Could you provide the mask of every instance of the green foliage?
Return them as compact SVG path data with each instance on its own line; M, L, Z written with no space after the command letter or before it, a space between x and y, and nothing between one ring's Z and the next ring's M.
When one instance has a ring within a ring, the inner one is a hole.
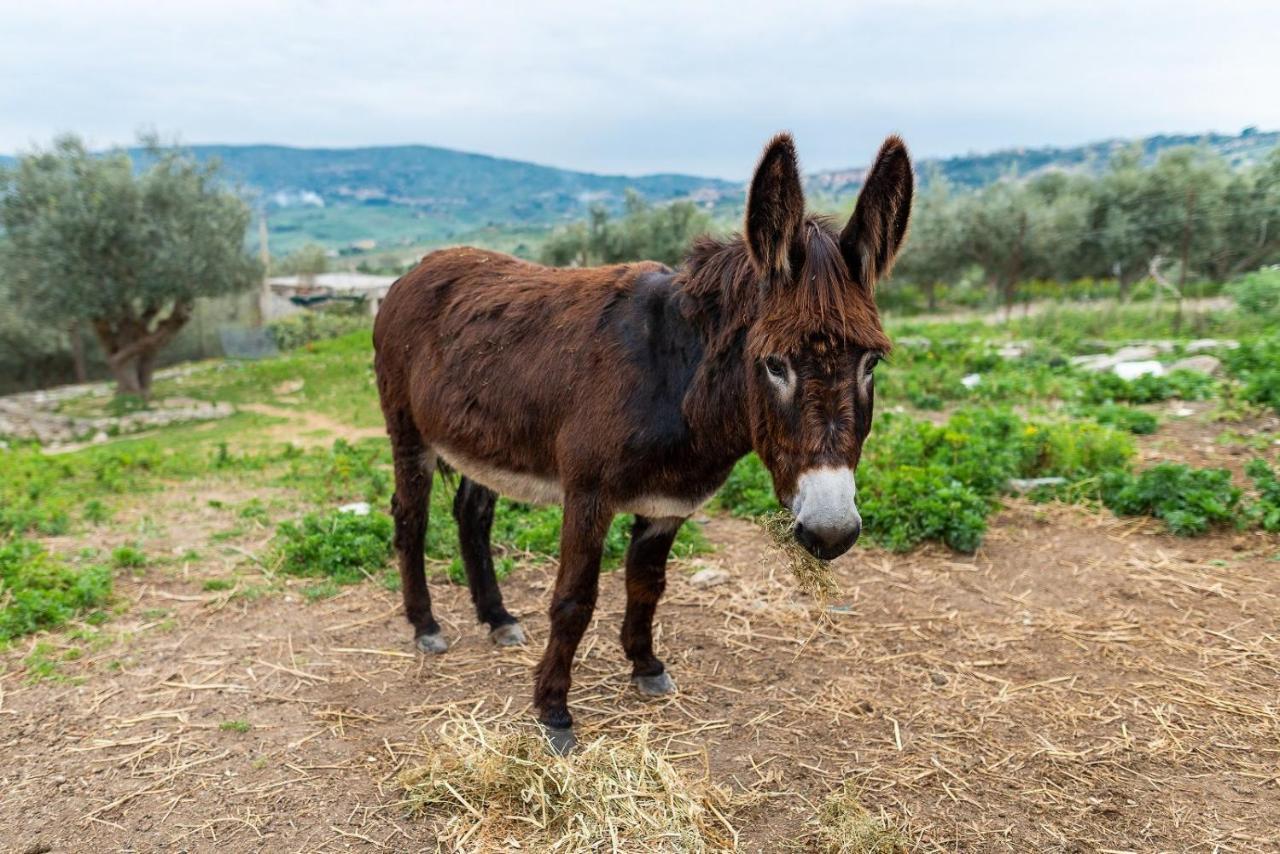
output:
M1194 536L1206 532L1211 526L1235 520L1242 492L1231 483L1230 472L1224 469L1198 469L1176 463L1161 463L1136 474L1125 471L1114 471L1104 474L1101 483L1101 496L1104 504L1118 515L1149 515L1161 519L1172 532L1181 536Z
M20 538L0 540L0 646L23 634L58 626L104 603L110 594L112 578L109 569L97 565L71 566L46 552L38 543Z
M309 243L292 252L279 260L273 259L271 265L271 275L290 275L313 276L325 273L329 268L329 261L327 250L321 245L314 243Z
M320 341L325 341L363 332L367 335L371 334L372 319L363 303L332 305L322 310L306 310L272 322L267 325L281 350L292 350Z
M1125 405L1109 403L1100 405L1083 407L1078 410L1078 414L1092 419L1098 423L1138 435L1149 435L1156 432L1159 423L1156 415Z
M285 522L278 527L277 544L283 571L291 575L327 577L338 583L347 584L373 577L384 570L391 555L393 526L390 518L380 513L359 514L333 511L309 513L298 522Z
M111 554L112 565L118 568L140 568L145 566L147 562L146 554L138 548L126 545L115 548Z
M1227 293L1234 299L1241 310L1251 315L1275 319L1280 318L1280 268L1273 267L1248 274L1227 288Z
M148 141L149 168L137 173L128 154L92 155L75 137L62 137L49 150L23 155L11 170L0 170L0 224L7 238L2 271L21 310L62 330L76 321L95 330L123 394L147 394L155 352L168 343L189 318L197 298L227 294L250 287L260 272L243 247L250 209L226 187L216 164L200 165L186 153Z
M1280 480L1264 459L1254 459L1246 466L1246 472L1251 478L1258 493L1258 499L1249 506L1249 516L1264 530L1271 533L1280 533Z
M1242 342L1241 346L1225 353L1225 364L1229 372L1241 383L1240 396L1251 403L1268 406L1280 413L1280 337L1273 335L1269 337L1251 342Z
M1144 375L1128 381L1110 372L1100 372L1091 375L1083 390L1083 399L1089 403L1100 404L1122 402L1141 404L1163 401L1173 398L1185 400L1197 400L1210 398L1218 383L1212 376L1190 371L1177 370L1164 375Z
M1030 422L1004 409L959 410L944 426L886 413L867 445L859 470L859 505L867 538L893 550L907 550L928 539L941 542L958 551L971 552L979 546L996 499L1011 478L1062 477L1075 484L1093 480L1106 471L1126 467L1133 454L1132 441L1122 433L1088 422ZM769 473L753 454L737 464L718 497L718 502L736 515L756 516L775 507Z
M1152 258L1185 259L1191 281L1183 296L1207 294L1195 281L1221 282L1264 263L1280 261L1280 154L1275 151L1260 162L1233 171L1226 159L1207 148L1187 146L1164 150L1152 164L1145 163L1142 150L1118 151L1100 176L1079 171L1051 171L1022 181L1009 174L973 189L952 192L951 184L940 176L930 176L913 215L913 231L928 238L909 242L893 280L886 285L888 301L902 307L935 307L937 293L960 294L975 267L996 301L1010 306L1024 298L1067 295L1076 280L1111 280L1105 291L1123 298L1137 294L1135 284L1148 275ZM1273 284L1251 279L1235 289L1242 308L1252 305L1274 313L1278 302ZM898 297L896 291L921 291L923 300Z
M652 206L639 194L628 191L625 216L612 220L607 209L601 206L592 207L589 220L555 231L544 244L541 256L544 263L560 266L574 265L583 266L641 260L656 260L673 266L682 260L692 240L710 230L710 218L692 202L676 202L661 206Z
M352 311L306 311L286 317L267 325L278 347L282 350L292 350L319 341L341 337L357 332L366 331L371 328L371 317L360 308Z

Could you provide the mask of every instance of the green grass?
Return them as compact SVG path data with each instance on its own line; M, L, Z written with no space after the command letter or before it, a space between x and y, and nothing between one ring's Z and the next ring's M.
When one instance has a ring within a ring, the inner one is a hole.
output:
M888 412L880 417L876 431L868 441L858 473L860 508L867 540L900 552L926 541L939 541L960 552L973 552L986 532L986 521L997 506L996 499L1011 478L1064 477L1069 485L1054 492L1067 497L1086 494L1104 472L1126 468L1135 450L1128 436L1095 423L1075 421L1028 421L1003 408L979 408L956 412L944 426ZM769 475L754 454L740 462L719 494L718 504L736 515L757 516L776 508Z
M252 729L252 725L243 720L226 720L219 723L219 730L225 732L244 733L248 732Z
M109 569L96 564L70 564L49 553L38 543L22 538L0 539L0 648L16 637L39 630L55 628L75 618L87 615L106 604L112 588L112 579Z
M1103 503L1118 515L1149 515L1162 520L1170 531L1181 536L1193 536L1205 533L1212 527L1235 523L1238 519L1242 492L1232 484L1230 472L1224 469L1199 469L1176 463L1160 463L1137 474L1121 471L1108 472L1103 478L1101 492Z

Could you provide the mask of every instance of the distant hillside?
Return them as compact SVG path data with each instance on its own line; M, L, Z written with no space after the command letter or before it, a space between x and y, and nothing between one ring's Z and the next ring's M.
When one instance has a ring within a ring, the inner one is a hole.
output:
M191 148L200 159L220 158L230 176L255 194L268 211L272 252L285 252L312 241L353 254L462 241L487 243L524 254L532 250L546 230L557 224L583 218L595 202L617 211L631 188L653 203L690 198L714 210L719 219L737 219L744 202L744 185L738 182L676 174L639 176L599 175L428 146L400 146L336 149L314 149L267 145L200 145ZM1115 139L1071 147L1025 148L918 161L917 170L924 179L937 171L958 187L976 188L1011 174L1026 177L1050 170L1091 171L1103 168L1115 151L1136 141ZM1203 144L1225 155L1235 166L1258 160L1280 144L1280 132L1263 132L1250 128L1239 134L1163 135L1137 140L1149 161L1170 147ZM859 190L866 167L816 172L806 178L808 190L826 206L845 203ZM144 159L143 153L133 149L134 158Z
M637 176L599 175L429 146L405 146L335 149L311 149L276 146L243 146L203 145L191 147L199 159L219 158L229 173L262 193L266 201L275 207L328 205L405 206L436 214L450 214L471 223L501 222L541 223L582 216L593 201L613 207L621 204L629 188L654 201L703 196L712 197L738 187L731 181L674 174Z
M917 172L925 178L936 171L957 187L978 188L1010 175L1026 177L1053 170L1096 172L1104 168L1115 153L1136 143L1141 145L1146 162L1153 162L1162 151L1181 146L1205 145L1221 154L1234 166L1239 167L1262 159L1280 144L1280 132L1262 132L1250 127L1238 135L1209 134L1160 135L1139 139L1112 139L1071 147L1049 147L1008 149L990 153L923 159L917 162ZM809 189L825 195L840 197L856 193L865 175L865 167L842 170L828 170L808 175L806 181Z

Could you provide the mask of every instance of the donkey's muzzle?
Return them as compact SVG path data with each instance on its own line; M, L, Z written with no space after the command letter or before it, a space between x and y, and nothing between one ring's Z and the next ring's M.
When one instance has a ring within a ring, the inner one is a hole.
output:
M794 535L798 543L815 557L827 560L843 555L856 542L861 532L862 523L856 504L856 487L852 471L848 468L824 467L804 472L799 478L792 507L796 520Z
M813 556L825 560L831 560L843 554L853 546L860 536L861 524L857 523L851 530L839 532L824 531L816 532L800 524L796 525L794 535L798 543Z

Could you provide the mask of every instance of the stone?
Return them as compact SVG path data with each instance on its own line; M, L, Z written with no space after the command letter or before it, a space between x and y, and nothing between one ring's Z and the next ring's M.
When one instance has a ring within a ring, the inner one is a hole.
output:
M972 389L981 384L982 379L980 375L975 373L976 374L968 374L961 379L961 384L968 389Z
M928 350L932 347L932 343L931 339L921 336L904 336L894 340L895 346L911 349Z
M1086 371L1099 372L1111 369L1117 362L1116 358L1109 354L1092 354L1094 355L1075 356L1070 359L1070 364L1081 369Z
M1148 360L1156 358L1160 351L1158 346L1151 344L1139 344L1122 347L1111 355L1119 362Z
M1007 488L1011 491L1019 493L1027 493L1041 487L1058 486L1067 484L1067 480L1063 477L1052 476L1048 477L1026 478L1014 478L1007 481Z
M1207 375L1216 375L1222 368L1221 362L1217 357L1206 354L1190 356L1177 361L1170 365L1170 370L1182 370Z
M706 567L699 570L690 577L689 582L692 586L701 589L706 589L726 583L730 580L730 575L727 571L714 567Z
M371 510L371 505L367 502L361 501L343 505L338 508L339 512L348 513L359 516L366 516L370 514Z
M1124 361L1116 363L1112 368L1113 372L1122 379L1132 380L1145 375L1162 376L1165 372L1165 368L1160 362L1153 360L1139 360L1137 361Z

